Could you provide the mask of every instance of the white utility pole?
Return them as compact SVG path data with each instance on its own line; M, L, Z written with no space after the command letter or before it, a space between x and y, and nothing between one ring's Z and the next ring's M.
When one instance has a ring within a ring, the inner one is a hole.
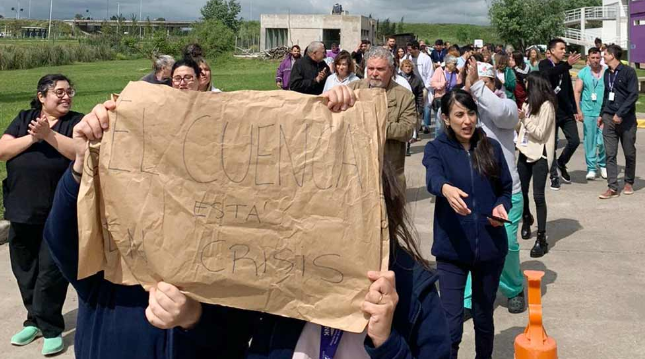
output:
M31 11L31 0L29 0L28 11L28 18L31 19L30 13Z
M142 0L140 0L139 19L140 34L140 38L142 38L142 28L141 24L142 18Z
M48 39L51 39L52 23L53 2L53 1L54 0L50 0L50 7L49 22L48 35Z

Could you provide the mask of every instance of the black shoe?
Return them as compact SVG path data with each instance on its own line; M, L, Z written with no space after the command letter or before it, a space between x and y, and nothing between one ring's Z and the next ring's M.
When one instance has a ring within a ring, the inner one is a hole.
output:
M536 241L530 253L530 257L535 258L539 258L543 256L547 253L548 253L548 244L545 232L538 232Z
M529 214L528 216L524 216L521 231L521 237L524 239L529 239L531 236L531 224L532 226L534 222L534 218L533 216Z
M409 142L408 141L406 148L406 156L411 156L411 146Z
M424 126L423 129L423 133L425 134L429 134L430 132L429 128L428 126Z
M518 314L523 312L527 309L526 308L524 292L523 289L517 296L508 299L508 311L513 314Z
M567 171L567 169L565 165L561 165L559 161L557 161L557 166L560 172L562 178L565 183L571 183L571 178Z
M552 190L559 191L561 187L561 185L559 180L560 179L556 177L551 179L551 183L550 187Z
M472 319L472 310L469 308L464 308L463 322L465 322L471 319Z

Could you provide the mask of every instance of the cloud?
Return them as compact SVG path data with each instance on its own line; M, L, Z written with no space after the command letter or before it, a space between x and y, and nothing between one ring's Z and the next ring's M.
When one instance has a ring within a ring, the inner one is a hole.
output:
M261 14L285 13L290 12L296 14L321 14L330 13L334 3L339 2L350 14L367 16L371 14L374 18L385 19L398 22L403 16L406 22L433 23L455 23L488 24L486 0L453 0L449 1L437 0L308 0L238 0L242 6L241 16L247 19L257 20ZM71 19L78 13L100 19L105 18L107 12L111 16L117 14L117 3L120 3L120 11L127 19L132 14L139 14L140 0L53 0L53 19ZM142 17L158 18L163 17L169 20L197 20L200 16L200 10L207 0L141 0ZM15 17L15 12L11 11L11 7L24 8L21 17L28 18L30 0L3 0L0 5L0 13L8 18ZM48 19L50 0L31 0L31 18Z

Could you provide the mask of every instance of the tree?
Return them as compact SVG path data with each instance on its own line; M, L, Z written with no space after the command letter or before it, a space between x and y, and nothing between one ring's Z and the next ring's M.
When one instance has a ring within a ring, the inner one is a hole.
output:
M457 29L456 33L456 37L460 44L461 43L469 43L471 39L470 33L469 29L465 26L461 26Z
M74 19L77 20L83 20L84 18L82 14L77 14L79 13L75 14Z
M602 6L602 0L569 0L564 2L565 11L584 7L587 7Z
M156 18L155 21L166 21L166 19L162 17L158 17L160 18Z
M191 35L196 38L188 40L199 43L210 56L217 55L234 49L235 43L235 33L222 22L215 19L211 19L200 22L196 24L191 33Z
M564 29L564 2L570 0L493 0L489 10L489 17L492 25L496 30L500 38L507 44L511 44L516 48L522 50L531 45L538 44L546 44L551 39L562 34Z
M4 19L4 16L0 14L0 19Z
M227 0L209 0L200 11L205 21L206 20L218 20L221 22L234 32L237 33L239 30L241 21L237 18L241 10L241 6L237 1L233 0L225 1Z

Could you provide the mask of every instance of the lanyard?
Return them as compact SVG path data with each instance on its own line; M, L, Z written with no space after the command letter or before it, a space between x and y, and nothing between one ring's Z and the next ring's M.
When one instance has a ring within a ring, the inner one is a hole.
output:
M559 77L559 82L557 87L560 87L562 84L563 78L563 74L560 74ZM556 67L556 65L550 58L549 60L553 66L554 67Z
M615 70L615 72L613 74L614 75L612 80L612 73L610 71L609 76L609 84L610 92L613 92L614 86L615 80L616 82L617 76L619 71L617 70Z
M452 80L454 79L455 74L451 72L449 74L451 75L449 79L447 75L445 76L448 84L447 84L446 88L446 92L450 92L453 86L452 84Z
M335 355L341 340L344 331L338 329L334 329L325 326L321 326L321 338L319 359L333 359Z

